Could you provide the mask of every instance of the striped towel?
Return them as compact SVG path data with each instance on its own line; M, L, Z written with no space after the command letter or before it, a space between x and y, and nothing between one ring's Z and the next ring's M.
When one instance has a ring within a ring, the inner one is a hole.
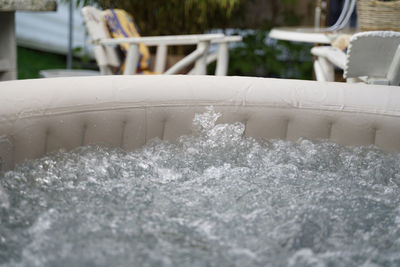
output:
M112 38L139 37L140 35L137 26L134 21L132 16L129 15L126 11L119 9L109 9L102 12L102 15L105 22ZM150 63L150 54L149 50L147 46L141 43L139 46L139 50L140 56L137 68L137 73L147 74L152 73L148 70ZM129 49L129 43L120 44L120 49L122 53L122 57L121 64L117 73L118 74L124 73L123 72L125 65L126 56Z

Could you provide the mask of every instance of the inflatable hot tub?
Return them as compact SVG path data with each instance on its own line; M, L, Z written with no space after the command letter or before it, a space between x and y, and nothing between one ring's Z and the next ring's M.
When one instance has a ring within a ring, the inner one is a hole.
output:
M15 164L27 159L38 158L49 152L63 148L69 150L79 146L95 143L121 147L130 150L141 147L150 139L157 137L162 139L173 140L179 136L190 133L192 129L192 121L195 113L203 113L206 106L214 106L215 110L221 112L222 116L218 122L242 122L246 125L245 135L270 139L284 139L295 140L301 137L312 139L327 139L343 145L368 145L373 144L387 151L400 151L400 91L398 87L376 86L361 84L325 83L310 81L241 77L188 76L100 76L93 77L59 78L0 82L0 159L2 171L13 168Z

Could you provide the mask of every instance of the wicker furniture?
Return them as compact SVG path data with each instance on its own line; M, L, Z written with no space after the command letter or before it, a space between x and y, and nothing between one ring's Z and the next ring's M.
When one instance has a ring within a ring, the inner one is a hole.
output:
M318 81L334 81L334 65L344 70L344 78L351 82L358 81L369 83L400 86L400 32L388 31L372 31L370 32L363 32L353 35L346 53L339 49L329 46L312 47L311 53L318 58L314 62L315 75Z
M365 0L364 0L357 0L358 21L361 32L362 31L385 30L400 31L400 0L392 1Z

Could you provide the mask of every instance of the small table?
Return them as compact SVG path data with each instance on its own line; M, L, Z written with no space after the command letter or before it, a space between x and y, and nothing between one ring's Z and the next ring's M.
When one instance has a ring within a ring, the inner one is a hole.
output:
M57 7L56 1L52 0L9 0L7 1L0 1L0 81L9 80L13 80L17 78L17 59L16 48L15 25L15 10L36 11L55 11Z
M269 36L270 38L279 40L283 40L301 42L311 43L326 44L330 44L333 39L341 34L354 34L357 30L352 28L348 29L334 32L327 31L323 28L305 27L277 27L279 28L274 28L270 31Z

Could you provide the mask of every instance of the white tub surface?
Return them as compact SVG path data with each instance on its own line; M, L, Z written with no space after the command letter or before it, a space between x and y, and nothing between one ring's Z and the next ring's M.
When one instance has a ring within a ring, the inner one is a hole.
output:
M85 144L98 143L121 147L130 150L143 146L150 138L158 137L162 139L173 140L181 135L190 133L194 114L203 112L205 106L213 106L224 115L218 122L231 122L240 121L246 124L246 135L270 139L275 138L294 140L303 137L314 139L328 139L343 145L365 145L374 144L388 151L400 151L400 92L399 87L292 80L242 77L188 76L163 76L105 76L43 79L0 82L0 160L3 170L9 168L25 159L39 157L48 152L63 148L68 150Z

